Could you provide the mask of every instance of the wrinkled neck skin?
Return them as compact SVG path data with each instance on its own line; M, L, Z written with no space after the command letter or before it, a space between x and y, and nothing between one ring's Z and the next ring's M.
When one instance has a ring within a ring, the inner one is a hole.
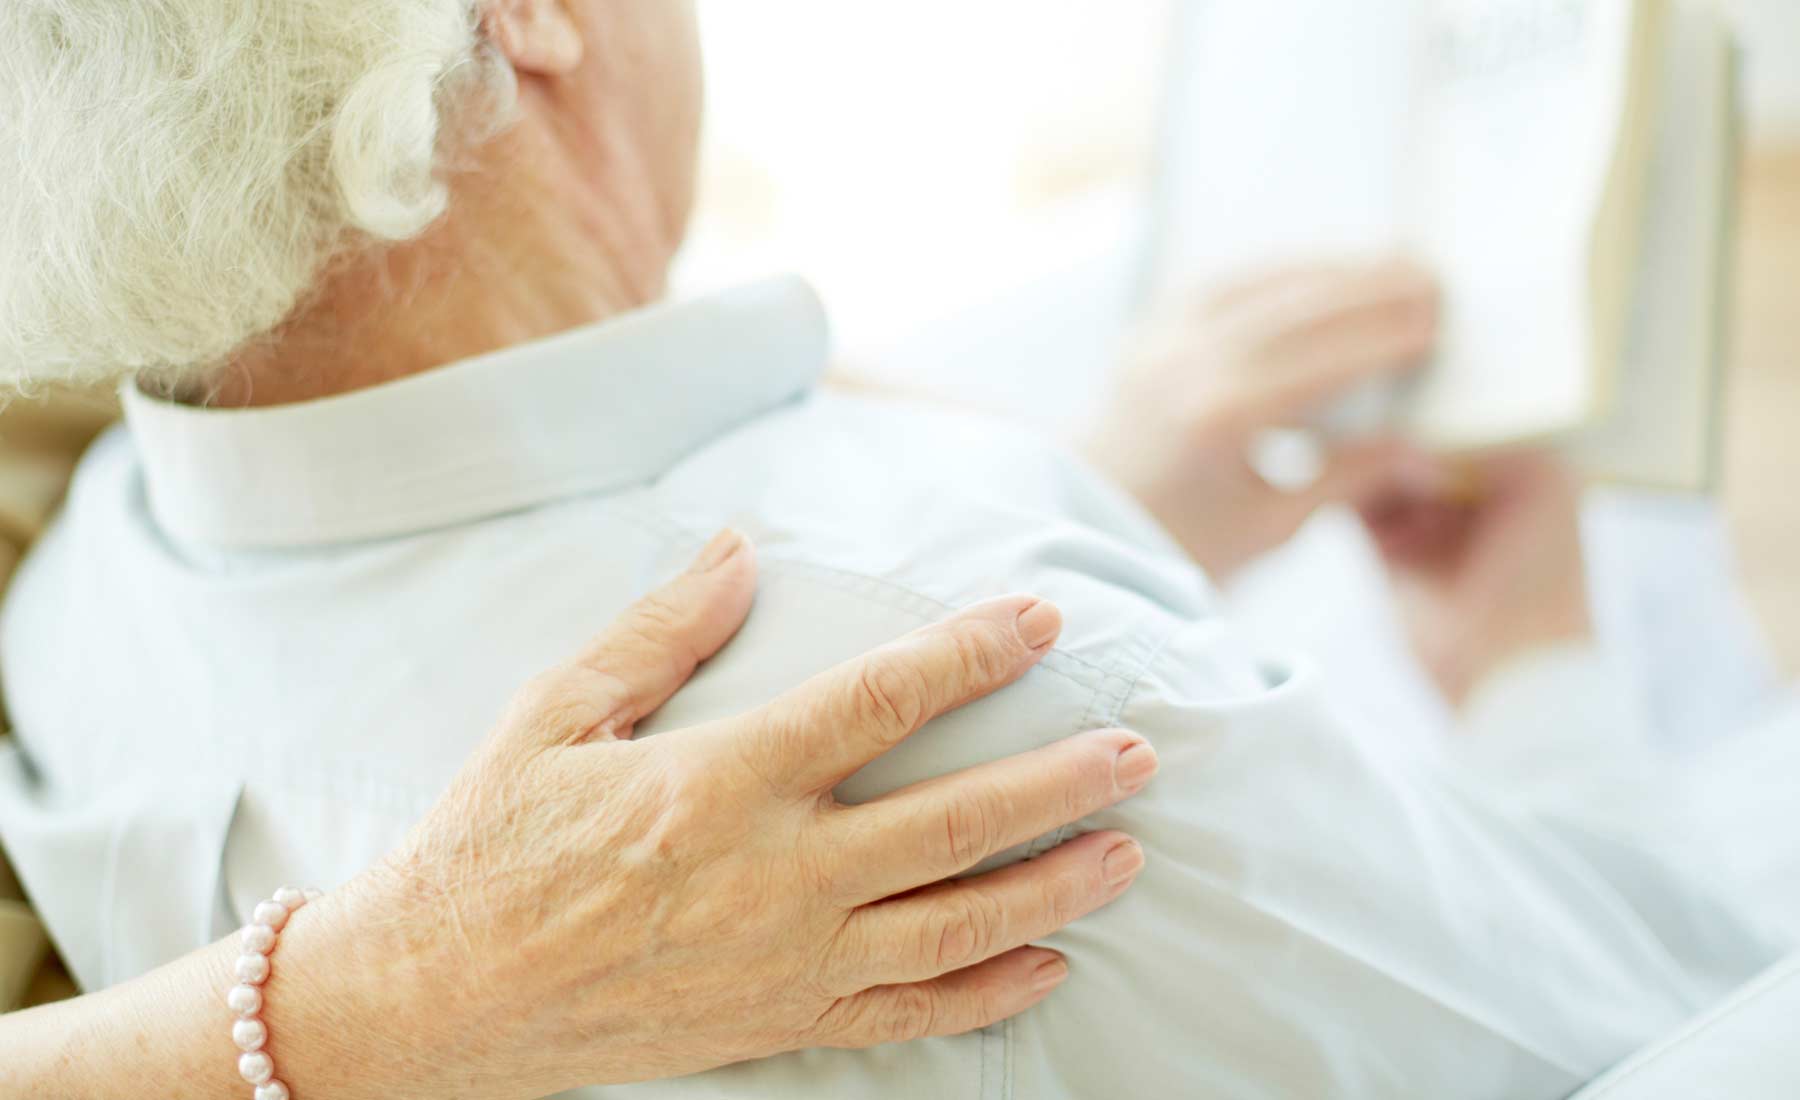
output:
M584 146L528 112L520 124L466 156L450 179L450 210L420 238L399 244L350 249L324 273L313 296L281 327L180 400L224 407L262 406L303 401L364 388L593 322L649 304L665 293L667 272L685 228L687 200L680 182L658 180L655 156L631 139L629 128L593 127L592 134L625 133L618 140L595 137Z

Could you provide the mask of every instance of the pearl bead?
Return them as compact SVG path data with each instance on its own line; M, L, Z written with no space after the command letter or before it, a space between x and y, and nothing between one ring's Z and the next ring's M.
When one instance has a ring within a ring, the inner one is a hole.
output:
M241 943L245 952L266 955L272 950L276 941L276 933L274 929L265 924L258 923L247 926L242 932Z
M290 1093L286 1086L278 1080L272 1080L257 1087L254 1093L254 1100L290 1100Z
M258 904L253 911L252 924L266 926L277 932L283 927L289 916L289 908L275 901L265 901Z
M291 886L283 886L275 891L273 895L273 901L290 911L299 908L307 900L304 893L301 889Z
M239 981L249 985L259 985L269 978L270 966L268 958L261 954L242 954L235 961L235 974Z
M233 1024L232 1035L234 1041L241 1050L248 1051L260 1050L265 1044L267 1039L267 1029L259 1019L239 1019Z
M262 1006L262 992L253 984L240 984L235 986L228 992L227 1003L234 1013L243 1017L250 1017L258 1014ZM261 956L250 956L262 960L266 966L267 960Z
M323 892L316 888L308 888L304 890L304 898L308 901L315 901L323 896Z
M272 1078L274 1069L272 1059L264 1051L243 1053L238 1062L238 1067L241 1077L252 1085L262 1085Z

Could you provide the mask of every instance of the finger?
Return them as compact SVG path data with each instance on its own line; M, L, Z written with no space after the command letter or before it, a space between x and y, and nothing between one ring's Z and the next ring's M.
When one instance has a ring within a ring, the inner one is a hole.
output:
M1078 735L1027 753L912 785L872 802L836 811L834 851L841 855L832 880L846 904L860 905L956 875L991 855L1043 835L1138 792L1148 783L1158 767L1155 751L1142 737L1120 730L1102 730Z
M1255 308L1256 318L1246 323L1253 333L1249 346L1259 347L1256 376L1243 379L1265 418L1277 419L1313 408L1361 382L1414 369L1426 361L1436 341L1439 312L1436 287L1419 271L1399 264L1365 274L1306 285Z
M1200 316L1219 317L1274 294L1286 292L1321 279L1341 276L1348 268L1345 264L1293 262L1256 269L1220 284L1199 301Z
M836 946L836 970L848 988L924 980L972 965L1049 934L1124 894L1144 864L1142 848L1118 831L1084 835L1040 857L980 876L935 885L910 895L858 909L843 928Z
M1310 510L1327 504L1344 503L1359 507L1382 499L1405 498L1428 498L1446 490L1450 484L1450 475L1439 462L1413 445L1399 439L1378 439L1345 445L1331 452L1318 476L1302 493Z
M933 1036L954 1035L982 1028L1016 1015L1047 997L1068 975L1068 964L1058 953L1040 948L1023 948L967 969L922 983L874 988L840 1000L819 1022L818 1029L807 1041L816 1045L857 1048Z
M1233 304L1223 317L1253 342L1268 343L1307 333L1314 325L1327 324L1344 313L1393 301L1435 297L1437 287L1429 272L1404 257L1389 257L1369 262L1321 264L1277 270L1226 290L1219 300Z
M513 720L507 724L542 745L629 737L635 724L658 708L692 675L699 662L713 655L739 629L754 596L756 568L753 548L742 534L726 529L706 545L684 573L630 607L568 663L535 679L515 702Z
M815 677L761 710L752 726L758 732L741 747L747 761L776 789L798 796L826 791L918 730L933 717L1012 683L1047 652L1061 629L1061 614L1052 604L1030 596L1010 596L984 602Z

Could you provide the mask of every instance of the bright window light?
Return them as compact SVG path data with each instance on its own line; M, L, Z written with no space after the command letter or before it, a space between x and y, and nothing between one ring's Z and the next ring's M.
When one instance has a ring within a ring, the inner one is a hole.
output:
M778 270L799 271L818 285L832 309L839 347L849 354L876 353L918 326L1118 243L1136 215L1154 127L1167 0L919 0L903 5L846 3L839 0L701 0L709 80L709 118L699 211L677 278L683 289L707 287Z

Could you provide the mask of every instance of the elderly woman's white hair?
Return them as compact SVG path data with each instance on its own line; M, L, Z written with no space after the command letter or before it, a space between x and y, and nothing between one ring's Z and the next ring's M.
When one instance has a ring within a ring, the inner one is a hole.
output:
M476 0L3 0L0 8L0 385L22 389L38 383L93 384L135 374L179 380L211 368L292 313L335 252L358 240L392 241L417 235L444 210L447 193L436 164L443 132L504 117L513 95L511 70L480 41ZM444 110L452 95L460 101L454 118Z

